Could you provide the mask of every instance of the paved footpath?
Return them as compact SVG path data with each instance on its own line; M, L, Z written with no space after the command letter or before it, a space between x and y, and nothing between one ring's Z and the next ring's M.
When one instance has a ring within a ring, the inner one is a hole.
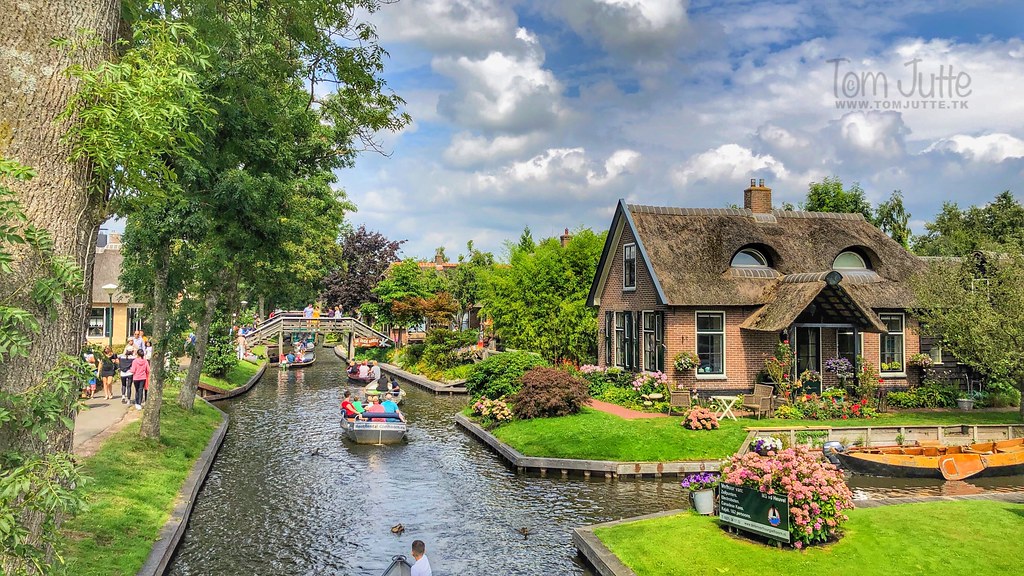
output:
M656 413L637 411L613 404L594 399L588 401L589 406L599 411L611 414L628 420L639 419L662 418L667 417L667 414L661 413Z
M141 416L141 412L134 409L131 404L122 404L119 392L112 400L106 400L99 396L85 402L86 409L82 410L76 417L73 442L73 450L76 455L83 456L88 456L94 453L105 439L117 432L129 423L136 420Z

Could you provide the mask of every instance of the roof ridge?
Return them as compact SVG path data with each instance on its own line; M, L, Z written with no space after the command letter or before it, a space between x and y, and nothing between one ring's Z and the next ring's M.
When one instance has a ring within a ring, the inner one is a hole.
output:
M769 216L793 218L821 218L843 220L852 220L867 221L861 213L841 213L794 210L784 210L774 209L769 213L756 213L749 209L743 208L676 207L638 204L627 204L627 208L632 212L665 215L678 215L682 216L693 215L736 216Z

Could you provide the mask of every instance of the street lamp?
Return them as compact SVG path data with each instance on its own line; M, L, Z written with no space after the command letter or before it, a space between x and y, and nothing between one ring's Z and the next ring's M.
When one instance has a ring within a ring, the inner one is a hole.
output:
M111 324L109 333L108 334L108 346L112 347L112 343L114 316L112 298L118 287L116 284L107 284L102 286L102 290L108 295L108 304Z

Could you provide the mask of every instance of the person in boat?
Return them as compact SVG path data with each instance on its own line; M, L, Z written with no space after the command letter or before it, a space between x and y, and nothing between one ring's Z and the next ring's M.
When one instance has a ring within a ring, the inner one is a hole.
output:
M357 378L365 380L368 378L370 369L369 368L367 361L364 360L358 367Z
M404 416L401 412L391 393L387 393L384 397L384 401L382 403L385 412L397 413L399 417L402 422L406 422Z
M358 410L353 402L351 392L348 390L344 390L343 399L340 406L343 411L346 418L355 418L360 415L360 411Z
M415 562L410 572L411 576L432 576L432 572L429 561L425 553L425 543L421 540L414 540L411 546L411 554Z
M390 393L396 398L398 398L401 392L399 384L397 380L394 376L391 376L390 385Z
M376 396L370 395L367 400L368 404L362 416L365 417L369 417L370 422L384 422L384 418L373 418L369 416L373 413L382 413L386 411L382 404L378 402Z
M349 377L358 377L358 367L354 361L349 361L348 367L346 372Z

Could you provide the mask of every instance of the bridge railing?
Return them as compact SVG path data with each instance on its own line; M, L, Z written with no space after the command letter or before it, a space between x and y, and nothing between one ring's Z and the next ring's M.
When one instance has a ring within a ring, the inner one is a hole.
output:
M249 346L276 338L282 333L306 332L323 333L352 333L353 335L377 338L385 342L391 342L389 337L357 319L349 316L338 318L333 317L306 318L302 312L286 312L275 316L262 323L252 332L246 335L246 341Z

